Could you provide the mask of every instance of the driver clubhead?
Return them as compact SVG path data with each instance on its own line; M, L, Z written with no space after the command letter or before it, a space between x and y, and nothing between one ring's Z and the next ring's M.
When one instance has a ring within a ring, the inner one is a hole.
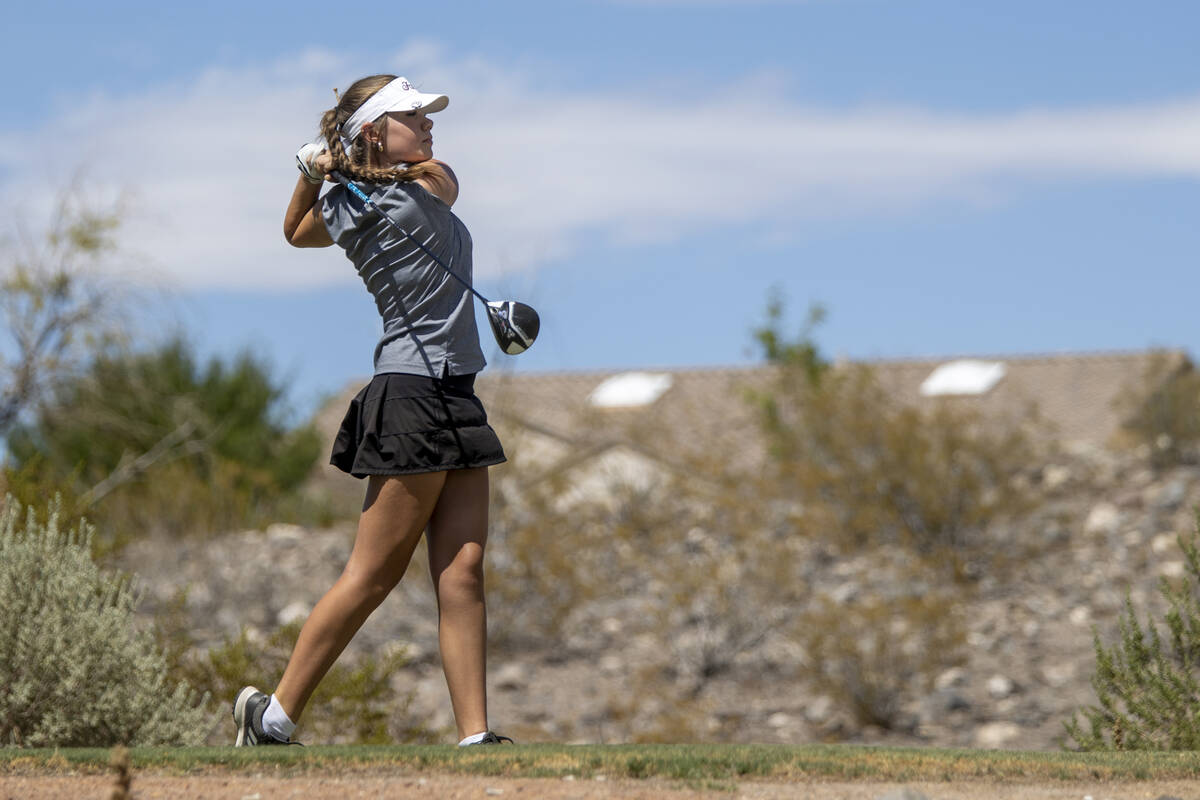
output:
M513 301L491 301L486 304L487 315L496 339L502 351L513 356L525 351L532 345L539 332L540 322L537 312L528 305Z

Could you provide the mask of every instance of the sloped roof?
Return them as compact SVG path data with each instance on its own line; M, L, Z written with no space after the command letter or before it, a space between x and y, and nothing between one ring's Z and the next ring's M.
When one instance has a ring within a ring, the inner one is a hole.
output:
M666 463L689 461L696 455L716 458L734 469L756 466L766 452L749 394L769 388L775 372L771 366L746 367L638 369L646 373L670 375L670 386L651 403L631 407L599 408L589 403L589 396L602 382L626 370L542 373L517 373L494 369L482 373L475 386L493 424L502 431L520 429L565 443L573 452L572 464L618 445ZM1181 350L1006 356L973 356L969 358L1004 364L1003 377L982 394L953 397L948 401L973 406L988 418L1025 418L1033 408L1061 442L1107 446L1122 423L1115 403L1122 393L1144 382L1153 363L1166 363L1171 370L1191 367L1190 358ZM922 396L921 385L937 367L955 361L955 357L866 362L897 400L919 406L947 399ZM331 440L346 406L361 384L355 384L330 403L315 420L323 435Z
M596 387L622 370L539 374L484 372L477 382L477 391L497 423L516 425L577 443L621 442L637 448L655 447L654 454L670 462L670 449L721 454L733 465L751 466L764 451L749 393L769 388L774 368L756 366L733 368L638 370L670 375L672 385L652 404L627 408L595 408L587 400ZM1163 359L1175 370L1191 363L1183 351L1139 351L1023 356L974 356L970 358L1004 364L1003 377L985 393L950 398L951 402L972 405L988 418L1024 418L1034 409L1060 441L1107 445L1122 423L1115 403L1122 393L1144 381L1152 364ZM866 361L895 399L918 406L947 399L922 396L921 385L935 369L957 358Z

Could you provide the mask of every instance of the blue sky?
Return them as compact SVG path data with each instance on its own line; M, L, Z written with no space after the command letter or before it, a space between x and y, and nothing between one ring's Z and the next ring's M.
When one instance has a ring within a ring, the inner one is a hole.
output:
M436 155L453 164L463 185L457 209L475 238L477 285L487 295L526 300L541 311L544 331L534 349L517 358L496 354L483 334L492 368L541 371L755 363L750 330L761 320L770 287L783 289L797 327L809 302L822 302L831 314L817 336L827 353L855 358L1006 354L1200 346L1198 254L1200 244L1200 59L1194 49L1200 6L1190 2L963 2L882 0L442 2L414 15L387 3L375 14L318 3L27 3L7 11L0 114L0 176L7 219L43 220L53 193L70 184L93 196L126 198L124 278L151 288L145 319L181 325L206 354L254 348L287 376L298 411L368 373L379 324L371 301L339 250L295 251L283 242L279 224L295 178L292 155L333 100L332 88L374 72L394 72L451 97L450 108L435 116Z

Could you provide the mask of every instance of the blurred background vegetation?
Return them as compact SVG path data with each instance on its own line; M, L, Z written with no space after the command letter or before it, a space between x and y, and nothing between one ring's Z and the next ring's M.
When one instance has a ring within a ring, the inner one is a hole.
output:
M905 709L943 672L967 658L963 612L985 574L999 580L1037 548L1005 536L999 522L1017 517L1033 502L1021 474L1030 469L1040 435L1036 416L1008 422L987 419L950 401L917 409L897 403L868 366L833 365L814 338L825 312L815 306L797 333L786 330L783 298L773 294L754 339L773 377L767 387L747 396L769 445L769 459L753 473L732 473L718 452L675 467L651 485L619 486L601 500L571 493L563 475L496 483L489 560L495 646L503 653L568 647L563 631L596 629L596 605L618 603L627 637L655 643L607 711L634 741L721 738L702 724L706 688L770 639L795 656L782 681L803 677L841 708L847 729L910 730L914 723ZM327 526L348 512L303 487L327 447L311 424L289 424L285 382L252 353L203 360L186 332L147 342L145 333L131 328L130 293L97 267L118 254L119 206L98 211L62 203L52 231L9 243L0 291L4 344L0 351L0 435L7 446L1 479L8 505L44 508L57 496L62 518L91 520L87 545L99 564L138 537L214 536L280 522ZM338 666L317 698L313 734L361 742L426 741L435 734L407 716L410 699L388 678L408 662L401 649ZM262 640L242 631L214 649L201 652L190 639L181 604L156 620L159 653L188 697L204 695L213 720L226 712L227 698L256 671L267 685L281 671L297 631L287 626ZM1189 372L1152 377L1127 399L1129 445L1143 448L1155 468L1194 462L1200 435L1200 381ZM813 571L853 557L878 577L873 591L815 598ZM1075 738L1100 747L1107 717L1093 717L1093 732ZM521 443L511 440L509 474L522 474ZM13 603L30 590L15 583L7 588ZM1110 652L1097 644L1101 665L1114 663ZM1129 623L1125 647L1143 634ZM1198 607L1178 603L1193 618Z
M276 521L321 522L332 513L298 491L324 447L313 427L289 425L284 383L266 362L247 351L233 358L214 357L202 363L191 337L181 332L157 340L153 332L135 329L130 305L140 300L102 268L118 258L119 207L91 210L62 202L55 216L56 226L43 236L10 240L0 293L5 346L1 348L0 435L5 441L4 490L26 504L38 505L60 495L65 515L86 516L97 528L94 544L100 554L117 549L135 537L209 534Z

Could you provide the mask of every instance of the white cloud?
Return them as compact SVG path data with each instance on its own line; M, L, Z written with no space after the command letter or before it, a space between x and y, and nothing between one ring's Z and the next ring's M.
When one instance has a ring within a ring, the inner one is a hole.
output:
M516 271L569 257L585 232L619 242L669 241L715 227L756 221L784 234L800 220L832 214L892 213L996 191L1020 192L1020 181L1173 176L1200 178L1200 99L1109 108L1048 110L984 116L880 108L830 112L795 104L772 81L725 86L717 96L651 96L627 88L568 94L540 88L536 77L499 64L445 57L434 42L413 42L382 66L451 96L451 108L434 117L436 153L454 166L464 190L456 211L472 229L479 275ZM319 113L333 104L332 90L365 71L328 51L309 51L285 62L236 70L212 69L186 82L127 96L81 98L72 111L31 131L0 131L3 195L40 203L48 183L65 178L82 161L92 182L131 187L136 203L124 236L172 278L187 286L309 286L357 278L336 252L293 250L281 238L282 214L295 180L292 152L313 134ZM61 164L62 174L46 176L45 164Z

